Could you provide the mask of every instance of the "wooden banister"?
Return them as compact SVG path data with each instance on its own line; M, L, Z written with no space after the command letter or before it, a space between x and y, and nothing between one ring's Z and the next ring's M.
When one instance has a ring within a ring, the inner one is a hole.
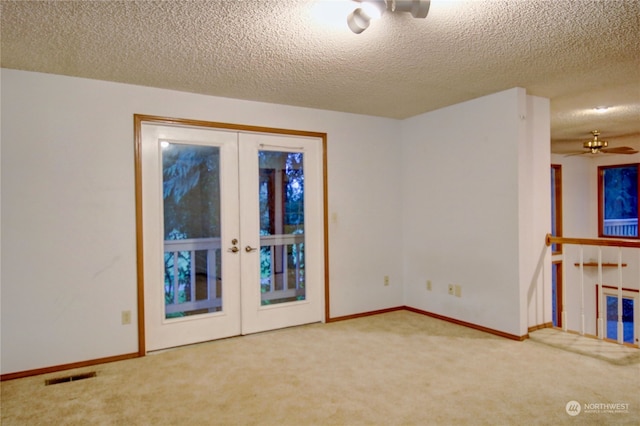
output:
M579 245L602 246L617 247L640 248L640 242L612 239L594 239L572 238L557 237L547 233L545 241L547 246L555 243L558 244L574 244Z

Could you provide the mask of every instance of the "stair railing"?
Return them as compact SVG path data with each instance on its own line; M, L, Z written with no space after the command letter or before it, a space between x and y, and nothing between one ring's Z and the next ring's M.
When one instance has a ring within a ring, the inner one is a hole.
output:
M618 251L617 268L618 272L617 295L618 300L617 305L617 341L620 345L624 342L623 337L623 316L622 269L623 265L622 260L622 248L640 248L640 242L626 240L610 239L596 239L568 238L553 236L547 233L546 238L546 245L557 244L568 244L579 245L580 251L580 258L579 263L581 280L580 285L581 302L580 309L580 318L581 322L580 334L585 335L584 280L584 246L598 246L598 302L597 335L599 339L604 339L604 321L603 314L606 310L603 292L603 274L602 247L617 247ZM567 291L562 291L562 326L564 331L567 331L566 306L566 297Z

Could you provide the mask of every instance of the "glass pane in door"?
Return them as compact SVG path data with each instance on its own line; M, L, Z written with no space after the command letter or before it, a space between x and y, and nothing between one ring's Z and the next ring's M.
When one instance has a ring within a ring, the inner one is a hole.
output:
M303 152L258 151L259 161L260 249L260 270L261 304L268 305L305 300L306 296L305 287L304 202L304 169Z
M218 147L182 144L162 141L162 156L164 228L164 276L165 318L176 318L214 312L222 310L220 232L220 153Z
M634 299L622 297L622 311L623 333L623 341L627 343L634 343ZM617 327L618 319L618 297L616 296L606 295L607 330L606 337L610 339L617 340L618 336L618 331Z

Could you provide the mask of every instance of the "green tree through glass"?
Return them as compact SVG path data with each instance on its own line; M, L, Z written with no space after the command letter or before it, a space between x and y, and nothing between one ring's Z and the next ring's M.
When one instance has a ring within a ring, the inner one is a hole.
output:
M164 240L179 240L195 238L220 238L220 215L219 148L215 147L170 143L162 147L163 182ZM188 301L192 293L192 273L208 275L206 251L181 251L175 256L170 251L164 254L165 273L165 304L176 303L176 291L178 291L177 302L182 303ZM216 270L220 271L220 258L216 256ZM186 315L180 313L167 314L168 318ZM196 271L191 270L194 263ZM173 285L177 280L177 286Z
M605 170L604 180L605 204L605 219L629 219L638 217L638 189L637 185L638 179L638 169L635 165L633 166L609 168Z

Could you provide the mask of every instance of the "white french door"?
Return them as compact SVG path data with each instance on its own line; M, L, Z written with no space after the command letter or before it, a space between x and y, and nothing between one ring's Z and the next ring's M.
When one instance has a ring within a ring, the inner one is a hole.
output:
M306 138L254 133L241 133L239 142L240 174L240 229L242 244L241 269L242 333L249 333L320 321L322 317L322 301L324 277L322 164L321 141L316 138Z
M322 171L322 142L320 138L230 131L208 128L142 123L140 147L145 325L146 349L150 351L199 342L319 321L323 320L324 249Z

